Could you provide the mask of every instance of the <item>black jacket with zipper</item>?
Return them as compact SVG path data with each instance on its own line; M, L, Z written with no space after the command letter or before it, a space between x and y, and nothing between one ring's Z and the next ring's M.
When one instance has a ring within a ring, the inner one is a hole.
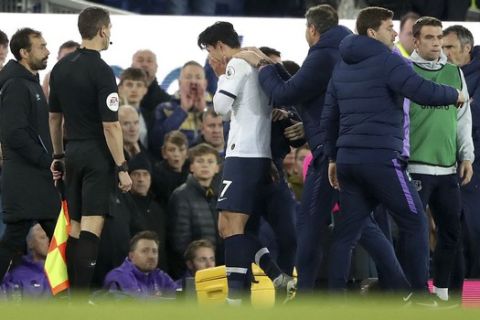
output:
M2 203L5 222L13 222L29 219L33 220L54 219L58 216L60 208L60 199L59 194L55 188L50 170L53 151L49 129L48 116L48 106L40 84L38 75L34 75L23 66L14 60L10 60L0 72L0 139L3 156L2 189Z

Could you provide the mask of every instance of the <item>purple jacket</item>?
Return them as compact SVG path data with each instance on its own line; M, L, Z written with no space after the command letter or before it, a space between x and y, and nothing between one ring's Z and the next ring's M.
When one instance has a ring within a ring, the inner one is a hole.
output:
M30 255L22 257L22 263L5 275L4 280L1 286L3 291L10 297L16 290L20 291L23 297L35 298L44 297L50 297L51 293L49 284L44 272L44 262L34 262Z
M110 292L114 293L119 291L132 296L144 298L151 297L174 297L177 287L176 283L164 272L157 268L153 272L145 273L141 271L127 258L126 258L122 265L114 269L108 273L104 281L104 288Z

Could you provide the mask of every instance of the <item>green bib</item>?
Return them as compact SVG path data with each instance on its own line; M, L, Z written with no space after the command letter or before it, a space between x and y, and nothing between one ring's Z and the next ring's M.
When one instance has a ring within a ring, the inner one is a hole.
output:
M457 145L456 141L457 133L457 110L455 105L430 106L426 105L420 105L411 101L410 110L410 162L415 163L446 167L450 167L455 165L457 157ZM462 87L462 81L458 67L448 63L439 70L426 70L414 64L414 70L422 77L440 84L449 85L460 90Z

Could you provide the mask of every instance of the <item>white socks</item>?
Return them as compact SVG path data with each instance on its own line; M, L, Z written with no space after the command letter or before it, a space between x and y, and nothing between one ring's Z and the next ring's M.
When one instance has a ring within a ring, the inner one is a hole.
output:
M448 292L448 288L438 288L434 286L433 287L433 291L437 296L439 298L444 301L448 301L449 297Z

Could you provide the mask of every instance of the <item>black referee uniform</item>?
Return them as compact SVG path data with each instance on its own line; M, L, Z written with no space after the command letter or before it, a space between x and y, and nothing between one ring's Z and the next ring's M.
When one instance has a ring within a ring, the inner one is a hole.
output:
M50 93L49 100L51 113L63 113L67 142L65 157L65 161L67 192L67 197L71 219L80 222L82 216L104 216L109 214L109 197L114 189L116 178L114 172L115 165L104 136L103 122L115 122L119 120L117 114L119 103L116 81L112 69L101 59L99 51L81 48L59 61L53 69L50 78ZM69 263L69 271L70 281L76 287L88 287L90 279L90 272L85 272L85 268L93 269L95 265L99 238L92 233L81 231L78 243L71 236L67 248L67 259Z

